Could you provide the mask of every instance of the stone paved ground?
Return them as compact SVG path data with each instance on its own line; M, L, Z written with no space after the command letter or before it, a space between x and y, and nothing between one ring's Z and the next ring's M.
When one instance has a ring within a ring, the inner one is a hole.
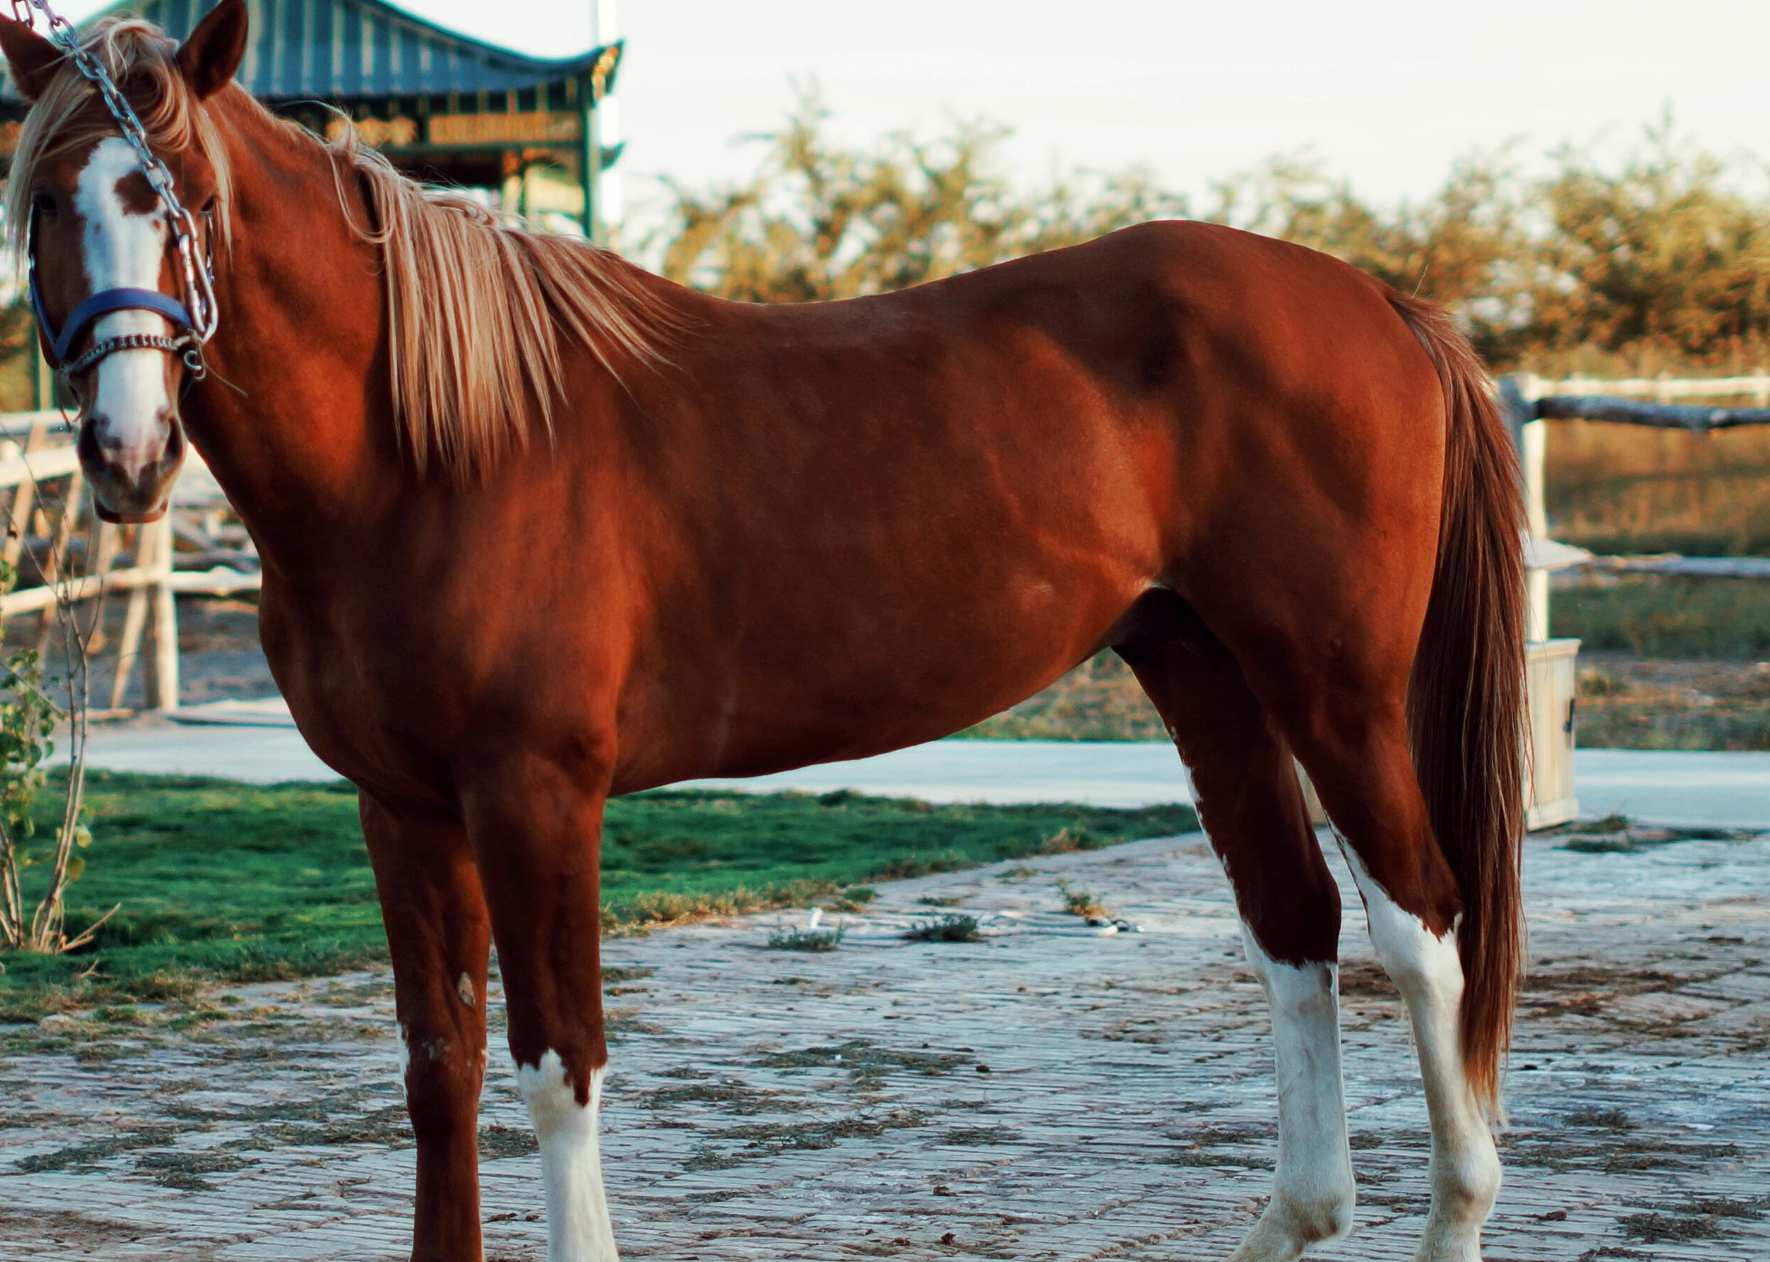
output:
M1275 1146L1266 1014L1241 960L1221 874L1195 836L890 885L832 954L794 954L765 946L776 916L683 928L609 944L614 1033L605 1154L619 1236L627 1259L1208 1259L1225 1257L1261 1203ZM1488 1259L1765 1259L1770 1244L1770 836L1660 844L1640 835L1604 841L1533 838L1528 858L1533 964L1509 1086L1508 1180L1489 1234ZM390 1259L403 1256L413 1159L395 1082L389 979L361 974L314 984L243 988L173 1013L103 1013L0 1034L0 1259ZM1425 1119L1397 999L1372 964L1355 902L1348 908L1344 994L1351 1127L1360 1183L1359 1231L1323 1256L1364 1261L1410 1258L1425 1206ZM483 1147L490 1258L542 1259L537 1163L507 1069L487 1086ZM912 917L942 912L925 899L977 913L993 936L981 944L909 943L896 936ZM1060 912L1053 877L1090 890L1143 931L1100 937Z

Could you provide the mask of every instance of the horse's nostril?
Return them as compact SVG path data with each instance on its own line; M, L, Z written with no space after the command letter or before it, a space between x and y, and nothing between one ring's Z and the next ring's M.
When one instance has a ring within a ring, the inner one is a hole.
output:
M97 463L102 457L101 431L109 426L108 418L101 414L93 414L78 428L77 450L82 461L90 465Z
M176 468L182 459L186 441L180 419L175 415L170 415L164 419L168 429L168 433L161 461L162 466L168 469Z

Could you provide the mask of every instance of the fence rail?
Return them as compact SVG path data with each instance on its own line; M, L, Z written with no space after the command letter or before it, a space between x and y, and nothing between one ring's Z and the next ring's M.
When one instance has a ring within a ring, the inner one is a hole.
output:
M1751 394L1761 403L1770 399L1770 375L1707 379L1548 380L1525 373L1500 377L1496 391L1518 444L1523 473L1528 527L1533 544L1550 544L1546 511L1547 420L1573 419L1681 429L1704 434L1720 429L1770 424L1770 408L1709 408L1617 396L1650 393L1660 397L1735 397ZM1577 549L1566 549L1552 562L1532 563L1527 577L1529 638L1541 641L1549 636L1549 571L1583 565L1687 577L1770 578L1770 561L1760 558L1632 558L1573 556ZM1548 556L1552 549L1536 546L1532 552Z
M1596 395L1629 399L1651 399L1661 403L1671 403L1681 399L1726 398L1750 397L1758 408L1770 407L1770 369L1759 368L1752 375L1709 378L1674 378L1664 374L1650 378L1603 379L1577 375L1559 379L1534 378L1537 394L1580 396Z
M38 645L46 643L51 612L61 599L84 603L114 592L127 596L109 708L121 708L137 661L145 665L147 704L154 709L176 709L179 695L176 595L183 594L223 595L257 588L262 580L253 556L208 545L204 551L176 553L174 539L185 538L189 547L208 541L195 517L217 513L226 506L200 462L193 456L174 493L174 509L158 522L130 528L101 523L87 538L84 550L70 547L91 526L90 505L77 452L58 412L0 414L0 519L9 529L0 556L19 567L22 586L0 598L0 618L39 615ZM177 568L180 563L210 566L206 569ZM95 649L104 631L96 627Z

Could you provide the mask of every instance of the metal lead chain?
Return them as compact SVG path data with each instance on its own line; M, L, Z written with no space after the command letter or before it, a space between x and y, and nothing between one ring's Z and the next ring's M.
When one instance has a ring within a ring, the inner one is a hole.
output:
M34 26L34 10L42 13L47 23L49 38L64 48L78 70L94 87L142 163L150 184L163 202L178 257L187 306L195 323L193 331L200 344L212 338L218 319L210 266L198 264L195 219L175 194L173 177L164 163L151 149L144 126L103 65L80 44L76 28L48 5L47 0L9 0L16 20Z

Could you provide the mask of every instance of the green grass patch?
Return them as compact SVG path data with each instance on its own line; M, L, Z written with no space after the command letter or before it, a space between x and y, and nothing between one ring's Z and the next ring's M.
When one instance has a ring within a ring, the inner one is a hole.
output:
M90 949L63 957L0 954L0 1019L26 1019L69 1008L189 997L207 982L251 982L327 975L385 959L385 938L352 790L339 782L254 786L219 780L93 772L87 781L95 834L86 874L69 892L69 932L78 932L114 904L122 904ZM618 931L696 917L831 900L857 907L871 896L866 883L1192 830L1197 819L1187 806L1121 810L1068 805L944 806L842 793L817 796L663 791L612 801L607 809L603 853L604 928Z
M1585 650L1626 650L1642 656L1680 659L1723 658L1754 660L1770 657L1770 582L1721 579L1680 579L1639 576L1554 588L1550 604L1553 635L1579 637Z

